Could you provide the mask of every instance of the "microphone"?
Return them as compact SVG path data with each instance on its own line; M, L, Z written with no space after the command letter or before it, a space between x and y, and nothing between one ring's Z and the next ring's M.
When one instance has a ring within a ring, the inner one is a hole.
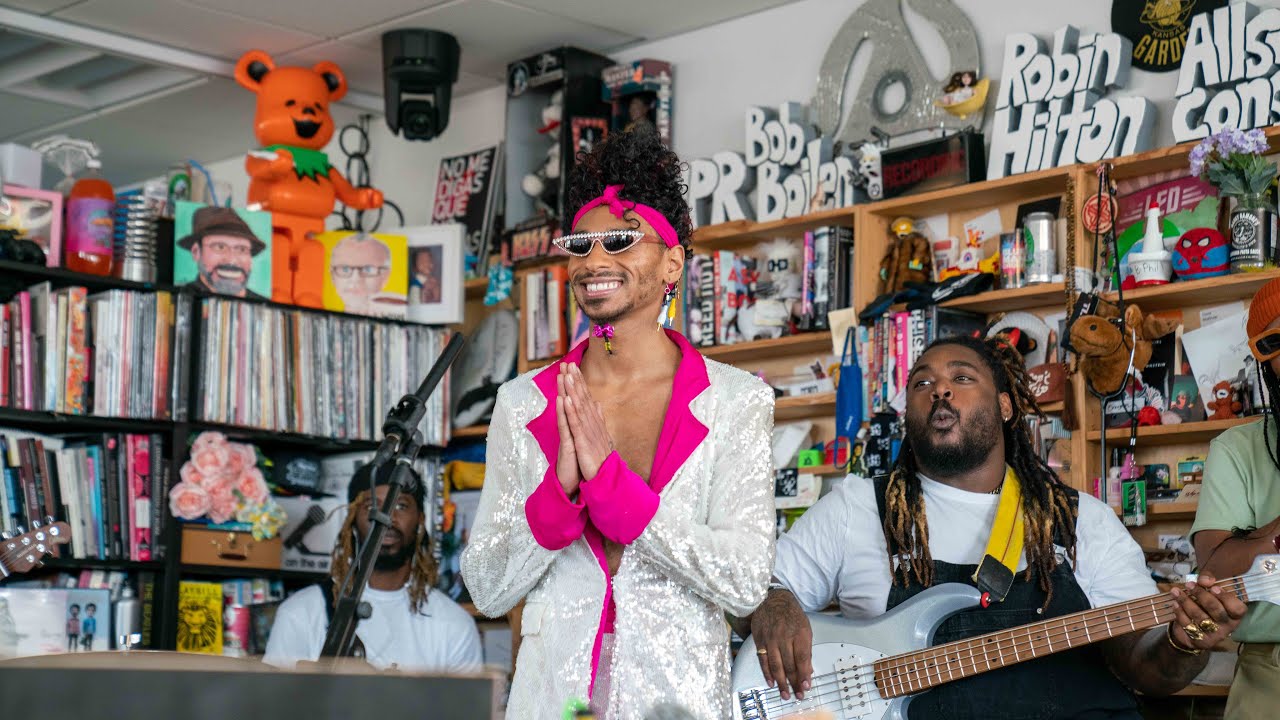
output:
M325 514L323 508L317 504L312 504L307 511L303 521L289 535L283 542L283 547L290 550L295 549L303 545L303 537L312 529L325 521ZM310 552L307 548L303 547L304 552Z

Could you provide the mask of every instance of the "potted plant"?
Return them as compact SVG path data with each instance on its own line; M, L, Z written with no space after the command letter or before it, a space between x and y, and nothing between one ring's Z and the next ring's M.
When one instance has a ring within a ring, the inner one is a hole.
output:
M1264 133L1259 129L1244 131L1229 126L1205 138L1190 153L1190 173L1217 187L1222 199L1231 198L1235 203L1228 226L1231 245L1230 262L1233 271L1259 270L1276 262L1276 215L1266 201L1266 191L1277 175L1276 165L1262 157L1270 149Z

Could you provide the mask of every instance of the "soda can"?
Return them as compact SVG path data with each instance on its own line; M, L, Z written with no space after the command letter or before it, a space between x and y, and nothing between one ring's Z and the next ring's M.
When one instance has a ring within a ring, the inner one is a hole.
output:
M1034 212L1026 216L1023 223L1028 268L1026 284L1050 283L1056 271L1056 258L1055 217L1049 212Z
M1001 287L1007 289L1024 287L1026 283L1026 276L1027 262L1025 241L1021 234L1017 232L1000 234L1000 256L1002 279Z

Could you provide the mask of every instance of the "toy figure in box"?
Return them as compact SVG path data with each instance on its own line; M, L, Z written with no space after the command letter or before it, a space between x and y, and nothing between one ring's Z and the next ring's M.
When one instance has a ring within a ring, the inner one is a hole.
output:
M311 67L276 67L269 54L256 50L245 53L236 64L235 76L238 83L257 94L254 134L264 149L250 153L244 166L251 179L247 198L252 208L272 213L272 300L312 307L321 307L325 267L325 249L310 234L323 232L325 220L332 212L336 199L357 210L377 209L383 204L382 193L372 188L356 188L331 165L323 149L334 134L334 122L329 111L330 104L346 95L347 83L337 64L323 61Z
M657 131L662 142L671 147L672 73L670 64L662 61L646 59L627 64L610 66L602 72L603 88L602 98L612 106L612 117L611 126L614 131L625 131L643 125L649 126Z
M763 258L760 264L762 270L757 288L757 295L753 316L756 338L780 338L799 316L802 285L801 269L803 262L801 249L798 243L782 239L761 243L756 252Z
M920 233L915 230L914 221L904 217L894 221L890 227L891 237L889 248L881 262L879 294L895 293L903 289L908 283L919 284L929 283L932 275L932 253L927 239Z
M542 111L542 126L537 130L538 134L547 136L552 140L547 149L544 163L531 173L525 175L521 185L524 192L532 198L540 212L549 215L555 215L560 187L561 148L559 128L562 120L564 92L558 89L550 97L547 104Z

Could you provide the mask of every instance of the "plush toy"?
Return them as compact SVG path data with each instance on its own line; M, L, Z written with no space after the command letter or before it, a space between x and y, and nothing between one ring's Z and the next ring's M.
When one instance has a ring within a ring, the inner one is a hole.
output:
M914 228L914 224L909 218L899 218L892 223L890 244L881 262L879 294L896 293L909 284L923 284L931 281L932 267L932 253L928 240Z
M534 172L525 175L521 184L522 190L533 199L538 208L547 215L555 215L560 185L561 149L559 138L563 109L563 90L557 90L551 96L547 106L543 107L542 116L543 125L537 132L544 135L550 135L554 140L547 149L544 161Z
M347 90L346 78L336 64L325 61L310 67L276 67L269 54L254 49L241 56L234 71L237 82L257 95L254 129L262 150L250 152L244 165L250 178L248 202L272 213L272 300L311 307L321 307L325 262L325 247L310 235L325 231L325 219L333 212L335 199L361 211L382 207L382 193L372 188L355 188L330 163L323 149L336 131L329 104L342 98Z
M1229 244L1223 234L1212 228L1194 228L1183 234L1177 242L1173 254L1173 268L1179 279L1190 280L1226 275L1229 271Z
M800 314L802 287L801 269L803 265L802 253L798 243L780 239L763 243L756 248L756 253L763 258L753 318L757 338L770 337L780 337Z
M1120 391L1129 372L1140 373L1146 366L1152 354L1151 341L1172 331L1176 326L1176 321L1150 316L1145 317L1137 305L1129 304L1125 312L1125 335L1121 333L1119 326L1102 315L1083 315L1076 319L1069 330L1073 347L1081 357L1080 369L1095 392L1107 396ZM1104 304L1102 312L1109 307Z
M1207 420L1223 420L1236 418L1243 408L1242 403L1237 400L1235 390L1228 381L1220 381L1212 388L1212 398L1205 404L1210 413Z

